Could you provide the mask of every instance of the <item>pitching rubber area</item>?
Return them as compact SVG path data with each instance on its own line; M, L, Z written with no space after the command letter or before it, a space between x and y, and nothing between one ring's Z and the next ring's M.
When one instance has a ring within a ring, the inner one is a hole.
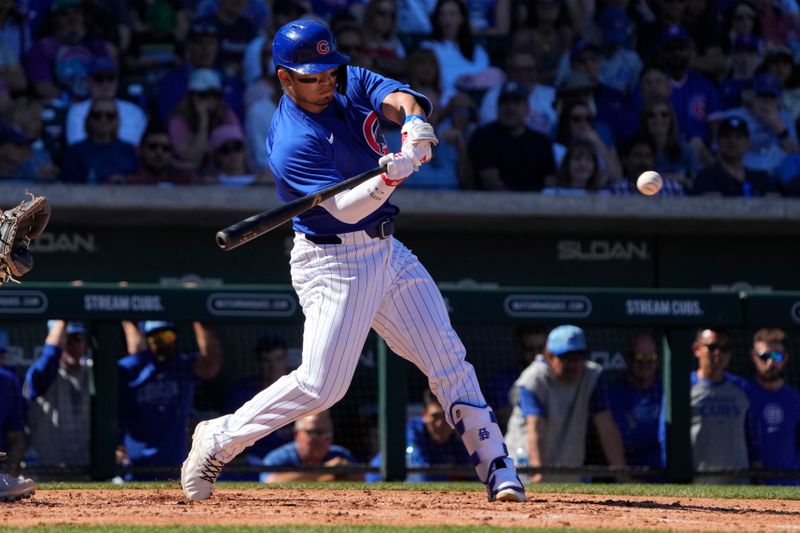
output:
M228 488L222 485L209 500L194 502L186 500L176 483L149 489L69 488L40 488L32 498L14 503L0 504L0 526L20 527L65 525L82 526L204 526L213 527L248 526L360 526L417 527L434 530L435 526L474 527L622 529L701 531L800 531L800 499L742 499L665 496L623 496L618 494L530 493L526 503L487 502L483 491L399 490L375 488L308 488L285 485L278 488L255 485L251 488Z

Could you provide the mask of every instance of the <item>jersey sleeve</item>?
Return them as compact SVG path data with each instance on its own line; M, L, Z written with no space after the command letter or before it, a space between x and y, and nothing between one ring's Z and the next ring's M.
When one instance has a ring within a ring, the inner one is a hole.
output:
M534 392L525 387L519 387L518 392L519 404L523 417L533 416L546 417L546 408Z
M62 354L61 348L57 345L45 344L40 357L31 365L26 373L26 378L24 383L23 394L27 400L32 400L45 394L55 379L58 373L59 361Z
M313 193L345 179L336 168L330 144L309 133L305 133L275 147L280 153L275 153L270 159L270 167L274 174L281 177L288 188L279 187L278 191L283 201L289 201L301 196ZM276 160L284 162L281 170L271 163Z
M363 95L368 98L372 108L383 118L385 119L381 111L381 107L384 100L391 93L400 91L413 95L425 111L426 117L430 115L432 111L432 104L426 96L411 89L411 87L398 81L384 77L371 71L357 67L349 67L348 71L350 78L347 83L352 82L357 85L354 90L359 91L363 91Z

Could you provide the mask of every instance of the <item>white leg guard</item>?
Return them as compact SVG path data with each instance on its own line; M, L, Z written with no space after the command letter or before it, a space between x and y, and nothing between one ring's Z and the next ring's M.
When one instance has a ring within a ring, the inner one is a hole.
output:
M524 487L517 474L512 460L508 458L508 451L493 411L487 406L480 407L458 402L451 404L451 416L476 469L479 479L486 484L489 500L525 502Z

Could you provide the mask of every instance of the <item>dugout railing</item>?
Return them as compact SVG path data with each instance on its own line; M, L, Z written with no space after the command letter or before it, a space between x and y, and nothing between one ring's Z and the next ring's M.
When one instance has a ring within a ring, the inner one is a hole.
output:
M516 325L574 323L588 329L590 342L616 334L616 345L625 331L650 327L661 335L667 428L667 467L665 472L649 472L640 468L628 469L631 473L664 477L673 482L691 482L694 477L690 441L689 380L675 377L689 375L694 360L688 348L697 327L722 326L738 332L736 339L740 353L749 349L749 336L758 327L781 327L794 336L800 322L800 292L759 293L661 289L540 288L536 287L469 288L441 285L453 323L466 343L469 354L479 353L475 368L495 357L508 356L510 333ZM120 346L120 320L169 320L178 322L203 321L218 324L256 324L260 326L301 328L303 316L291 286L247 285L164 287L159 285L28 283L0 287L0 327L8 331L22 361L38 340L35 335L17 333L24 323L43 323L52 317L89 322L94 346ZM368 339L376 356L378 442L382 458L379 470L385 480L405 480L405 423L412 390L425 386L420 374L401 358L391 355L383 342L374 335ZM93 479L110 479L119 473L115 460L118 414L116 357L95 357L91 421L91 461L88 472ZM614 472L607 467L591 465L569 471L602 478ZM339 470L348 473L376 470L361 465ZM436 466L429 471L469 471ZM742 476L740 471L725 471L717 473ZM481 340L487 330L500 333ZM226 357L248 357L247 353L234 353ZM796 373L789 376L789 381L797 386ZM746 368L740 357L737 371Z

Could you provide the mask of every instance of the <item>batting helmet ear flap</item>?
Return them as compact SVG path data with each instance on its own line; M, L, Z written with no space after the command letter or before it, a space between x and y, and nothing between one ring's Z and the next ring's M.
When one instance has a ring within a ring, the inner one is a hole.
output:
M347 79L348 75L347 70L347 65L343 64L338 67L337 72L337 91L341 94L346 94L347 88Z

